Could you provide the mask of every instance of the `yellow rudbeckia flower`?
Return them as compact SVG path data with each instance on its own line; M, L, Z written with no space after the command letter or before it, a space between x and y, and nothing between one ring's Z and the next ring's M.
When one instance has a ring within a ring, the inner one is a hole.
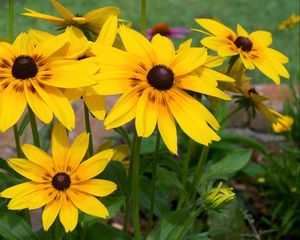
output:
M196 19L196 22L202 27L208 31L208 32L200 30L194 30L210 35L201 40L201 43L208 48L217 51L220 56L230 56L239 55L246 69L254 69L255 67L268 77L273 80L276 84L280 84L280 76L287 78L289 78L289 73L283 65L288 62L288 58L284 54L269 47L272 42L272 38L271 33L264 31L255 31L250 34L239 24L237 26L237 33L236 33L224 25L214 20L208 19Z
M75 116L72 108L68 100L59 88L75 88L93 85L96 82L92 79L92 75L98 71L99 67L96 63L86 61L82 62L75 60L64 60L62 54L66 41L60 36L55 37L45 41L43 41L36 45L27 33L21 33L17 38L12 45L5 42L0 42L0 131L5 131L16 123L19 119L24 111L27 104L28 104L37 117L43 122L47 124L51 122L54 114L57 118L66 128L70 129L74 128L75 122ZM16 105L16 99L18 100Z
M177 138L175 120L187 135L196 141L202 144L207 145L214 140L217 141L221 138L214 132L220 127L217 121L211 113L199 102L183 90L189 90L217 97L223 99L229 100L230 97L213 85L201 80L193 71L205 63L207 59L207 50L204 48L194 48L190 47L182 50L176 53L173 44L171 40L158 34L154 36L151 42L138 32L122 25L119 29L119 33L126 50L126 52L115 48L104 46L100 46L96 49L92 49L96 56L99 56L102 72L96 75L98 79L97 90L104 95L123 94L116 103L107 117L104 122L107 129L115 128L127 123L135 118L135 124L138 136L147 137L151 135L157 125L162 138L169 149L172 153L177 154Z
M81 16L74 14L65 7L58 2L54 0L50 0L51 4L55 7L57 11L63 18L61 18L38 12L30 9L26 9L28 12L23 13L24 16L27 16L41 19L60 25L64 27L73 25L74 26L85 29L88 29L97 34L99 33L103 25L109 16L114 15L120 15L120 10L116 7L105 7L93 10Z
M109 214L106 208L95 196L100 197L106 196L113 192L116 188L116 184L110 181L99 179L92 179L104 170L114 153L113 149L109 149L98 153L85 161L81 162L88 148L89 134L83 133L76 138L71 146L69 146L67 134L65 128L60 124L55 124L52 134L52 157L42 150L30 144L24 144L21 148L28 159L16 158L12 158L8 160L8 164L18 173L31 180L9 188L1 192L0 196L6 198L11 198L8 206L9 210L36 209L43 207L42 219L44 230L48 230L58 215L61 222L67 232L74 230L78 221L78 209L88 214L102 218L107 218Z
M291 28L295 25L300 22L300 16L298 15L292 14L289 18L283 21L278 25L278 29L280 30L284 30L285 29Z
M285 132L290 131L294 122L294 119L292 117L288 116L282 116L278 118L276 123L273 123L272 126L273 131L277 133L281 133Z

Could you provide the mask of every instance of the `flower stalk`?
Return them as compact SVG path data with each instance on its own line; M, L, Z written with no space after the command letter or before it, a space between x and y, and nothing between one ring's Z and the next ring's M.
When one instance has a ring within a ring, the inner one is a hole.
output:
M89 142L88 151L89 157L93 156L94 151L93 146L93 141L91 129L90 125L89 112L89 111L85 103L84 104L84 112L85 120L86 132L89 133Z
M34 114L31 108L28 105L28 110L30 123L32 132L33 140L34 144L36 147L40 147L40 143L38 130L37 128L36 119Z

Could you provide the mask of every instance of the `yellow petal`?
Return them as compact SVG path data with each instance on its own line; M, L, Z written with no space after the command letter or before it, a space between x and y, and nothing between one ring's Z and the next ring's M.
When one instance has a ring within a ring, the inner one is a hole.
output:
M179 52L190 48L192 43L192 39L189 39L180 44L177 52Z
M90 112L98 119L101 120L103 120L106 114L106 109L104 97L100 95L89 94L85 94L84 96L83 94L83 99Z
M198 102L187 94L179 90L175 89L170 90L170 96L167 98L170 109L179 125L186 134L194 140L204 145L208 145L213 140L217 141L221 138L207 125L206 120L215 128L220 127L216 120L202 104Z
M184 89L193 91L197 92L211 96L217 97L225 100L229 100L231 99L229 95L225 94L224 92L213 86L202 81L201 80L199 77L192 75L186 75L181 78L176 82L176 86Z
M169 108L166 100L164 94L161 95L163 95L160 100L158 106L158 128L162 138L167 147L172 153L177 155L177 138L176 125L172 114Z
M263 46L267 47L268 46L272 43L272 36L270 32L264 31L256 31L252 33L249 36L253 43L257 43L256 42Z
M58 24L66 24L66 21L64 19L57 17L46 14L41 13L33 10L31 10L27 8L24 9L28 11L29 12L22 13L23 16L27 16L36 18L46 20L50 22L51 22Z
M66 88L75 88L89 86L95 84L95 82L92 78L92 74L96 72L100 68L92 61L87 61L67 60L69 61L63 60L58 60L53 62L52 62L50 67L51 69L52 77L48 79L44 80L40 77L39 81L46 85L57 87Z
M108 149L96 154L90 158L80 164L76 171L71 174L71 182L74 183L81 182L87 180L96 176L102 172L105 168L108 163L111 159L113 155L114 151L112 149Z
M99 33L105 22L111 15L117 15L117 17L120 13L120 12L119 8L115 7L112 7L108 6L110 7L105 7L93 10L83 15L84 18L87 19L88 25L91 30L95 33Z
M158 64L162 64L166 66L169 66L171 62L175 55L175 50L173 44L169 38L161 36L160 34L156 34L152 39L151 43L153 48L156 55L157 62Z
M283 54L280 52L274 49L268 48L264 49L264 50L269 57L280 62L281 63L288 63L289 61L288 57Z
M84 94L84 90L81 88L73 88L71 89L66 89L64 90L64 94L68 99L68 100L72 102L77 100Z
M32 162L36 164L50 172L50 173L52 177L55 172L54 167L55 167L54 163L51 157L46 152L41 149L36 147L36 146L29 144L23 144L22 146L22 150L26 157Z
M52 149L52 154L54 163L58 171L64 171L66 164L69 149L68 144L68 138L66 130L61 123L56 123L52 131L51 141Z
M118 27L117 22L117 16L115 15L111 15L106 21L103 26L95 42L95 44L102 44L108 46L112 46L115 40L117 32Z
M26 182L10 187L6 189L0 193L0 196L6 198L13 198L18 196L21 194L25 194L25 195L31 192L33 192L45 187L45 185L43 184L38 183L30 181L31 182Z
M136 114L136 118L135 123L138 136L145 137L149 137L153 132L157 123L158 111L157 95L159 94L157 90L151 88L147 88L140 97L137 105Z
M22 82L18 80L13 82L1 92L0 93L0 132L3 132L14 125L19 120L21 116L24 111L27 104L25 95L24 90L24 86ZM18 102L17 103L16 105L16 98Z
M29 105L32 110L37 117L43 122L47 124L49 124L53 118L53 114L50 108L49 107L37 93L35 89L32 85L28 80L24 80L24 85L26 98Z
M139 98L137 93L142 89L142 88L138 86L134 88L122 95L115 104L114 106L104 121L104 125L106 126L106 129L111 129L125 124L132 120L135 117L137 105Z
M234 44L233 41L228 40L228 39L213 37L207 37L201 40L201 44L210 49L217 51L219 55L223 57L228 56L232 56L238 54L237 48Z
M53 87L44 85L43 88L33 81L32 82L32 83L34 87L40 96L47 104L57 118L68 130L72 130L74 128L75 124L75 116L72 108L68 100L58 88Z
M212 69L208 68L204 68L203 71L205 74L209 75L215 79L219 81L228 82L232 82L236 81L232 78L226 75Z
M204 65L205 67L210 68L216 67L222 65L225 60L225 58L218 56L213 56L209 55L208 54L207 59Z
M70 189L67 189L67 193L74 205L82 211L93 216L104 218L108 218L109 214L107 210L103 204L93 196L89 194L83 193L82 192Z
M248 34L246 30L239 24L237 24L237 35L240 36L248 37Z
M189 48L178 53L173 60L170 65L170 67L174 73L175 77L177 77L188 73L194 70L204 64L207 58L207 50L204 48Z
M157 62L155 54L149 41L140 33L125 26L121 26L119 30L119 33L123 43L125 47L128 52L145 58L144 60L148 62L149 64Z
M51 34L47 32L42 31L34 29L30 29L28 32L28 33L33 40L35 44L36 45L37 45L41 42L49 39L55 36L56 35Z
M67 157L67 163L65 167L65 171L68 173L72 172L73 171L77 168L81 161L84 157L88 147L89 143L89 134L88 134L84 132L77 137L75 139L69 149Z
M54 0L50 0L51 3L56 9L63 18L69 21L74 17L75 17L73 13L71 12L66 8L62 5L56 1Z
M49 184L49 188L45 188L39 191L36 191L34 196L30 197L32 198L28 201L28 206L29 210L33 209L37 209L40 208L49 203L57 196L58 192L57 190L53 188L53 186Z
M264 74L271 79L278 85L280 84L280 80L279 76L276 71L272 66L271 64L266 61L262 60L260 61L255 61L254 63L257 68Z
M30 55L35 46L33 40L28 33L20 33L14 41L13 46L17 48L20 52L20 53L24 55Z
M99 179L92 179L76 184L72 184L72 189L90 194L97 196L102 197L106 196L110 194L117 189L117 185L111 181Z
M56 36L46 40L39 43L34 50L34 53L39 56L41 55L45 58L46 58L50 57L58 52L64 47L67 42L66 41L62 41L62 37L63 36L60 35Z
M65 193L63 193L59 191L54 199L49 203L46 206L43 210L42 217L43 227L45 231L49 231L48 230L53 223L57 216L61 208L62 198L62 196L61 195Z
M231 29L220 23L214 20L210 19L196 19L196 22L201 26L213 34L217 36L224 36L228 34L235 34Z
M97 82L97 84L88 88L89 89L93 92L99 95L111 95L124 93L126 91L130 89L132 84L134 80L129 80L131 77L135 79L135 75L133 72L129 71L108 71L106 72L102 72L94 76L94 78Z
M66 232L70 232L74 230L78 222L78 211L77 209L70 199L66 194L63 194L62 197L62 202L60 212L59 214L60 220L65 229Z
M10 158L8 161L8 165L21 175L33 181L40 182L42 183L51 181L51 174L47 169L43 168L29 160L18 158Z

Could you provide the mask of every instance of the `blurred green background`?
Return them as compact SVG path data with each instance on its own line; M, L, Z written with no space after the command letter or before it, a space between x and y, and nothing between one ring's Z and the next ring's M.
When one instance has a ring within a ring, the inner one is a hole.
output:
M273 38L272 48L279 50L289 57L290 61L287 66L290 73L292 82L299 84L300 80L299 45L299 28L300 24L298 24L291 29L282 30L278 30L278 24L293 14L299 14L299 0L212 0L206 1L202 0L147 0L147 23L149 27L158 22L165 22L174 27L199 28L194 21L195 18L216 18L222 21L226 25L235 30L237 23L241 24L248 32L259 30L264 30L272 32ZM60 2L76 14L83 14L93 9L105 6L118 6L121 10L121 18L131 21L134 28L139 29L139 23L140 1L138 0L71 0L60 0ZM49 14L59 16L48 0L15 0L15 35L30 28L34 28L53 32L54 26L44 21L19 15L24 11L24 7ZM0 0L0 37L7 37L8 27L8 0ZM261 74L254 74L255 82L265 82L270 83L272 82ZM199 40L204 36L198 33L193 33L186 36L194 38L194 45L199 45ZM282 83L287 82L283 78ZM180 42L176 40L177 45Z

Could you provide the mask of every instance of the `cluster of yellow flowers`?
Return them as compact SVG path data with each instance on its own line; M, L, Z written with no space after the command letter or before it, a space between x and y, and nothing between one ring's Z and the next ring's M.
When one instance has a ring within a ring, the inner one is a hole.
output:
M93 178L103 170L114 154L114 150L110 149L100 152L81 163L88 147L89 137L88 133L83 133L76 138L71 146L69 146L66 128L71 131L75 126L75 115L70 102L82 99L89 110L98 120L104 120L105 129L117 128L133 120L139 137L149 137L157 127L166 147L174 154L178 154L176 122L185 133L196 142L206 145L221 140L216 131L221 127L213 114L199 101L186 91L190 91L225 100L232 99L218 87L220 81L232 86L255 103L256 107L271 118L278 114L262 107L263 98L244 84L250 81L243 76L244 70L256 68L276 83L280 84L280 76L288 78L289 74L283 65L288 62L288 58L281 53L269 47L272 41L271 33L259 31L248 34L239 24L236 33L219 22L208 19L196 19L197 23L207 31L208 36L200 42L206 47L191 47L191 40L182 43L177 50L169 38L157 34L150 41L144 36L130 27L130 23L118 18L120 12L118 8L108 7L95 10L81 16L76 15L54 0L50 1L63 18L55 17L28 9L23 15L43 19L62 26L63 33L55 35L33 29L19 35L12 44L5 42L0 42L0 131L4 132L18 122L27 107L45 124L49 124L55 116L60 123L55 125L52 134L52 157L37 147L25 143L21 148L28 159L12 158L8 162L11 167L31 181L14 186L3 191L0 196L13 199L8 204L9 209L34 209L46 206L43 211L43 227L47 231L58 215L67 233L76 227L78 216L78 209L92 215L105 218L108 214L107 210L94 196L105 196L117 189L113 182ZM225 193L227 201L235 196L228 190L223 191L219 187L206 198L221 197L211 203L219 205ZM227 71L227 75L211 69L221 65L227 56L232 56L237 61ZM107 116L103 96L122 94ZM207 48L217 51L220 56L208 56ZM117 35L122 40L122 46L118 48L116 42ZM237 77L235 73L242 73L241 77Z

